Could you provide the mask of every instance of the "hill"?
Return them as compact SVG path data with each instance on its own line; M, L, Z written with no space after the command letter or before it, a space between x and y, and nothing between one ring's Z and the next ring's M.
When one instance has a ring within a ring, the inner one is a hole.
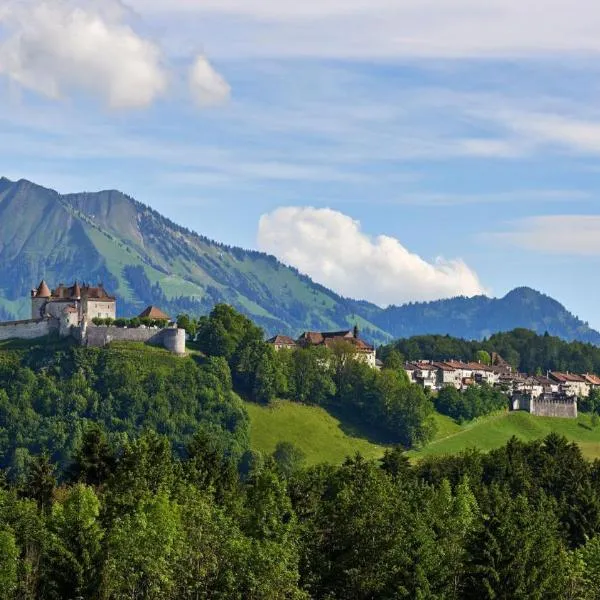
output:
M384 447L371 442L357 434L350 433L341 422L323 408L304 405L288 401L280 401L271 406L263 406L247 401L245 406L250 418L250 442L253 449L269 454L273 452L278 442L283 441L291 442L303 451L306 456L306 462L310 465L320 463L339 464L348 456L352 456L358 452L368 458L380 458L384 452Z
M101 281L118 296L120 316L131 316L149 304L156 304L173 315L183 312L205 314L216 302L227 302L248 315L269 333L279 332L294 335L305 329L341 329L357 322L365 337L377 343L418 334L437 333L480 339L496 331L525 327L540 333L547 331L568 340L575 339L600 344L600 335L554 300L529 288L518 288L500 300L483 297L454 299L381 308L368 302L346 299L266 254L223 245L173 223L152 209L115 190L63 195L25 180L15 182L0 178L0 319L25 318L28 314L28 298L31 287L43 278L55 284L75 279L91 282Z
M408 456L417 459L429 456L455 454L471 448L486 451L503 446L513 436L524 441L540 440L553 432L563 436L579 445L584 455L590 459L600 458L600 427L592 428L589 415L581 413L578 419L566 419L537 417L525 412L509 412L482 418L461 427L448 418L438 415L439 430L437 438L421 450L410 451Z

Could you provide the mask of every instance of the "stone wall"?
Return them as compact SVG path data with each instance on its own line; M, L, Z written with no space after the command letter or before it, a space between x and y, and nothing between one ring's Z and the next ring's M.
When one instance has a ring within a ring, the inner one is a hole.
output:
M16 338L19 339L33 339L43 337L49 335L53 330L51 321L47 319L39 319L35 320L20 321L8 322L0 322L0 340L4 340Z
M538 399L532 401L531 413L537 416L571 418L577 418L577 402L575 399L571 400Z
M185 354L185 330L172 328L161 329L147 328L128 328L88 326L86 336L86 345L96 347L103 347L113 341L118 341L141 342L164 347L170 351L179 354Z

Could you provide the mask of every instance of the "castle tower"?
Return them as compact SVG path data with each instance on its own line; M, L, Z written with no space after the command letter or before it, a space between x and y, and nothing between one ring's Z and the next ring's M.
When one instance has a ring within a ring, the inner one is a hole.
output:
M43 318L45 305L51 297L51 293L49 288L43 279L36 290L32 290L32 319L38 319Z

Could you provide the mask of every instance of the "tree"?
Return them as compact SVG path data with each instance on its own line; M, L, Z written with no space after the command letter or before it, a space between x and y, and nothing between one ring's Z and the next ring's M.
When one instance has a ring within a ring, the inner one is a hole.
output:
M39 510L44 511L50 510L53 496L57 481L55 475L55 466L51 461L48 453L45 450L42 454L35 457L29 462L25 490L27 495L36 501Z
M403 370L404 366L404 357L397 349L393 349L387 353L383 361L384 365L384 369L387 369L397 371Z
M194 340L196 336L198 329L198 323L187 314L182 314L177 317L177 324L178 328L184 329L187 335L190 339Z
M302 468L306 458L305 453L299 448L290 442L282 441L277 444L277 445L273 455L277 468L283 477L288 478L298 471Z
M18 584L17 573L19 555L19 551L14 534L10 529L0 526L0 600L11 600L14 596Z
M115 463L115 456L108 442L105 430L97 423L92 423L88 427L84 434L81 444L77 451L74 463L71 467L71 474L73 479L95 486L99 485L105 481L113 470Z
M489 353L485 350L479 350L475 352L474 357L475 362L482 363L480 364L487 365L491 365L491 357Z

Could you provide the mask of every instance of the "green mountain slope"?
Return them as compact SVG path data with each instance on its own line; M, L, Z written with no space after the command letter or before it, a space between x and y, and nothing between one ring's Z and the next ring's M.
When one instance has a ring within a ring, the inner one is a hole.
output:
M78 280L93 283L100 281L119 298L118 308L120 315L131 316L150 303L157 304L174 316L179 312L206 313L216 302L227 302L248 315L270 333L280 332L294 335L304 329L339 329L358 323L365 336L378 344L395 338L427 333L450 334L467 338L480 338L494 332L526 327L538 332L600 344L600 335L570 313L557 302L533 290L521 288L501 299L461 298L382 309L368 302L345 299L266 254L223 245L177 225L150 208L117 191L63 195L25 180L14 182L0 177L0 319L25 318L29 313L29 291L43 277L53 284Z

